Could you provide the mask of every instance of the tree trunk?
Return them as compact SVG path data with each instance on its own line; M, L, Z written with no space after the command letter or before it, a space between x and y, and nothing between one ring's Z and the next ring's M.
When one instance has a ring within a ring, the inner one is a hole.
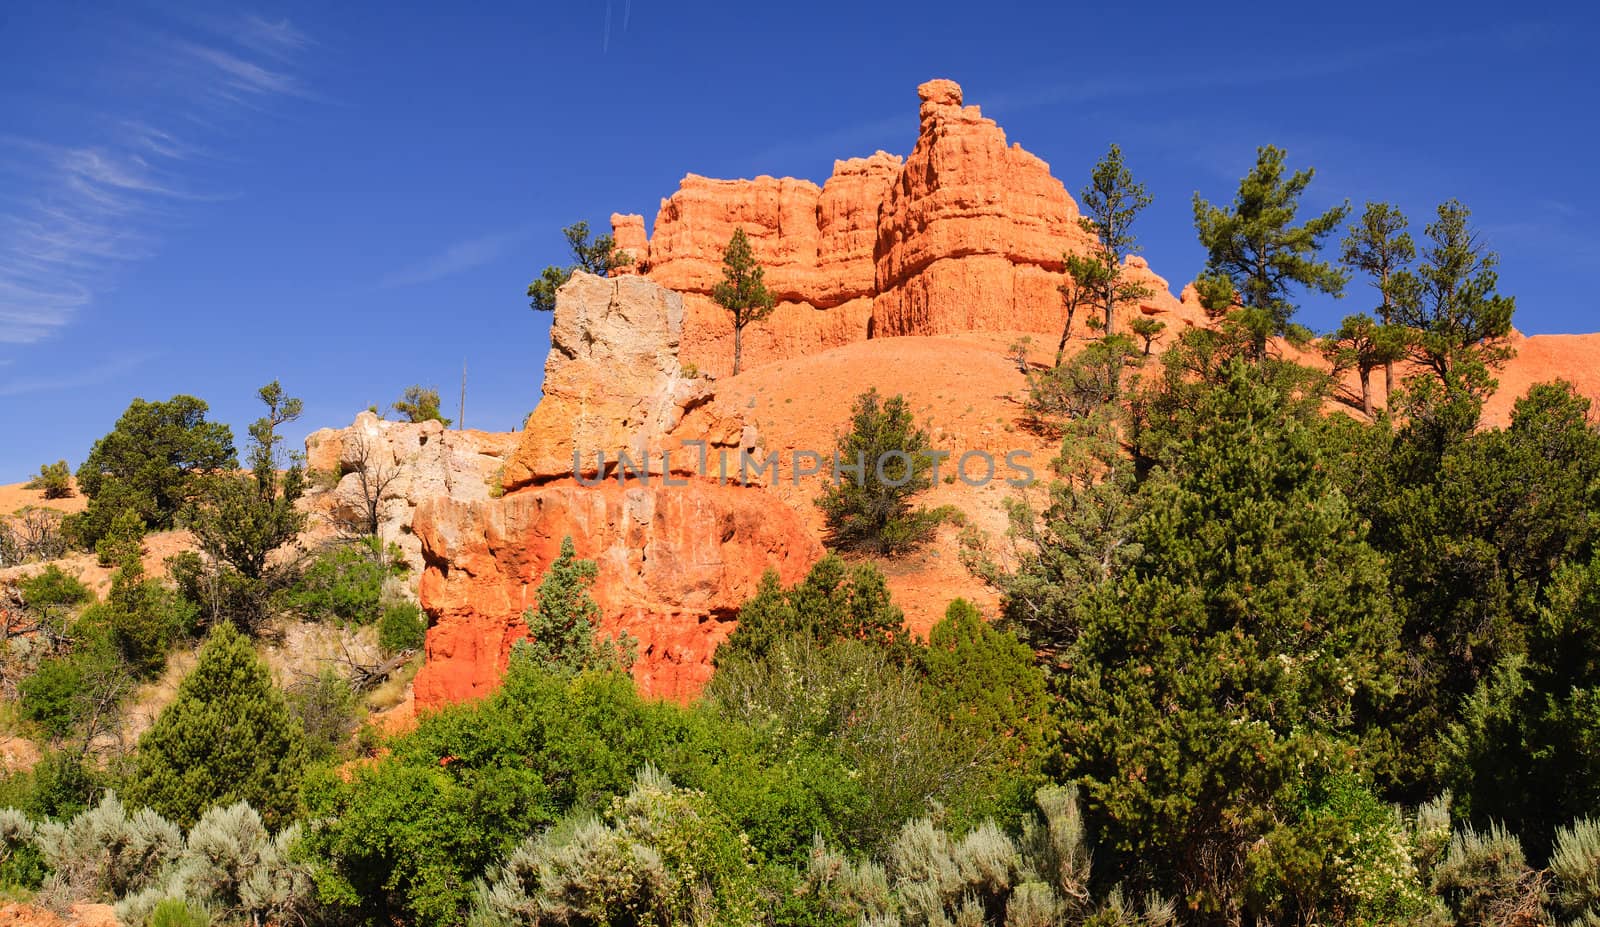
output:
M1394 380L1394 361L1387 361L1385 364L1385 404L1386 408L1393 408Z
M1072 325L1076 307L1069 308L1066 320L1055 357L1055 367L1059 368L1063 362L1065 348L1069 340Z
M1364 366L1359 369L1363 411L1369 419L1373 417L1373 407L1371 398L1370 381L1371 368Z
M734 361L733 368L733 375L736 376L740 373L741 368L742 350L742 328L744 327L736 322L735 327Z

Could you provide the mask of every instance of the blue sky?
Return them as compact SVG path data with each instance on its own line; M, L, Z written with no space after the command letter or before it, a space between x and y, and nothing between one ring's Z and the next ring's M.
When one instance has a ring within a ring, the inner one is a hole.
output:
M909 149L916 135L916 84L950 76L1021 144L1047 161L1076 196L1093 161L1115 140L1157 199L1138 227L1153 267L1180 287L1204 261L1192 231L1191 194L1228 199L1260 143L1287 147L1292 165L1318 168L1307 206L1392 199L1420 226L1440 199L1460 197L1503 260L1502 290L1518 297L1517 326L1528 332L1598 330L1595 152L1600 146L1600 84L1592 64L1600 28L1589 6L1370 3L1241 5L1009 3L709 3L651 0L458 4L296 4L64 3L11 0L0 7L0 483L24 478L43 461L66 457L75 467L133 396L199 395L239 433L256 414L254 388L275 377L307 403L300 429L344 424L369 403L387 404L412 382L438 385L453 409L463 362L468 366L467 425L511 429L536 404L550 321L529 311L522 291L540 266L563 259L559 228L581 217L603 226L612 211L653 214L686 171L715 176L792 175L824 180L835 158ZM1358 288L1343 302L1309 302L1300 319L1320 329L1370 302Z

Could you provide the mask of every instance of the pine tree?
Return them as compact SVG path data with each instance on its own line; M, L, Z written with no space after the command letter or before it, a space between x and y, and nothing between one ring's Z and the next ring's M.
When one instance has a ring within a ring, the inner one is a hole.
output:
M227 624L218 626L201 649L194 669L182 680L175 699L158 717L153 725L140 739L126 796L133 805L149 807L182 826L192 826L209 806L245 801L258 810L270 826L280 826L294 814L305 758L303 741L281 693L273 685L269 671L255 653L248 639Z
M1415 244L1406 230L1408 222L1398 208L1388 203L1367 203L1359 224L1348 226L1349 233L1342 243L1341 261L1346 267L1363 272L1372 277L1372 286L1380 293L1380 303L1376 310L1380 322L1387 326L1395 321L1396 297L1395 278L1415 259ZM1395 395L1394 362L1399 356L1384 361L1386 398Z
M913 507L910 498L932 486L928 434L914 423L910 406L899 394L882 401L875 389L856 397L851 432L840 437L835 454L841 478L829 486L817 503L824 513L832 544L842 549L870 551L887 555L903 552L924 542L936 523L934 514Z
M576 264L563 267L554 265L548 266L542 271L540 277L530 284L527 291L532 310L549 312L554 310L557 290L567 281L576 269L600 276L608 276L616 269L634 263L630 254L617 248L612 235L604 234L590 240L590 230L587 221L580 221L562 230Z
M1061 293L1066 316L1055 356L1055 366L1060 367L1064 361L1066 347L1070 339L1075 318L1080 308L1093 305L1097 294L1103 291L1109 273L1105 264L1096 257L1068 254L1063 260L1067 280L1056 288Z
M426 388L419 385L413 385L406 388L401 398L395 401L391 407L394 412L403 417L406 422L417 423L431 421L438 421L447 428L452 424L452 420L443 416L441 410L441 400L438 390L434 388Z
M595 669L629 669L635 657L636 641L626 634L615 640L601 641L596 637L600 611L588 590L599 573L595 561L577 559L572 537L564 536L558 557L551 565L537 590L537 605L523 613L530 637L516 645L519 658L531 660L548 673L572 673Z
M1063 746L1094 800L1110 850L1172 877L1171 888L1220 922L1237 913L1240 868L1247 850L1279 817L1285 789L1317 769L1338 770L1351 759L1348 744L1362 701L1384 693L1397 632L1383 560L1365 541L1363 523L1336 489L1316 445L1315 415L1262 381L1254 367L1234 359L1223 368L1221 381L1201 395L1193 423L1164 452L1163 467L1149 478L1138 494L1139 515L1128 542L1138 553L1120 577L1093 590L1077 615L1076 636L1064 651Z
M1099 271L1081 281L1094 293L1095 302L1102 312L1102 331L1108 336L1114 334L1114 315L1118 304L1150 295L1149 285L1127 279L1125 259L1141 250L1131 228L1139 213L1154 202L1144 185L1135 180L1123 161L1120 147L1114 144L1093 169L1090 184L1083 189L1079 202L1085 214L1080 220L1082 227L1096 238L1096 247L1091 257L1100 264Z
M1333 364L1333 374L1336 378L1343 370L1356 369L1360 378L1362 412L1371 419L1374 413L1370 383L1371 372L1379 366L1392 370L1392 363L1405 357L1410 347L1410 332L1401 325L1376 322L1364 312L1345 317L1338 330L1325 338L1321 346L1322 353Z
M1396 321L1418 331L1412 355L1434 374L1447 393L1470 393L1481 398L1494 388L1487 372L1503 365L1513 353L1506 344L1515 308L1514 298L1498 294L1497 254L1487 249L1478 234L1469 227L1470 209L1452 199L1437 208L1438 220L1425 228L1430 243L1416 272L1402 271L1394 275Z
M749 323L762 321L770 316L776 303L764 282L764 272L755 259L747 236L741 227L734 232L723 254L723 278L714 286L712 298L731 315L735 334L733 374L738 376L742 363L742 332Z
M1274 335L1302 340L1308 333L1292 321L1297 307L1292 299L1294 286L1340 296L1346 282L1346 274L1329 263L1316 260L1322 244L1349 212L1348 204L1335 207L1299 226L1294 225L1300 198L1315 174L1310 168L1285 176L1284 151L1272 146L1259 147L1256 166L1242 179L1232 207L1215 207L1196 193L1194 197L1195 224L1201 243L1209 253L1202 291L1208 310L1225 313L1236 300L1243 308L1238 321L1250 332L1254 357L1265 357L1267 340Z

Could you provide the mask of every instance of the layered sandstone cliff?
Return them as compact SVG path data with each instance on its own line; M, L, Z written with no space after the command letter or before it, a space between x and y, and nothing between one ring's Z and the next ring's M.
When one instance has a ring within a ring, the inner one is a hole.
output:
M743 416L719 403L711 380L686 373L678 359L685 310L681 296L646 278L576 275L558 291L542 400L517 440L503 473L504 497L444 493L420 500L412 525L425 564L418 592L430 620L425 663L415 682L417 706L423 708L482 695L498 685L514 642L527 634L523 616L564 537L572 537L578 555L599 564L592 594L601 610L603 633L627 632L640 641L634 676L647 694L684 699L698 692L710 675L710 657L766 570L775 569L786 583L796 582L823 552L794 509L772 492L719 479L717 466L701 467L699 448L714 462L716 453L756 449L758 432ZM634 467L617 466L623 452Z
M958 84L936 79L920 86L920 130L910 155L904 159L884 153L839 162L823 186L797 179L714 180L690 174L661 206L649 239L640 215L613 215L613 234L649 278L684 295L686 318L681 357L703 370L725 373L731 366L731 323L708 296L720 275L720 255L736 227L745 230L779 305L771 318L745 331L746 363L801 356L867 338L977 331L1058 332L1065 314L1058 293L1065 254L1084 252L1092 242L1080 224L1078 206L1044 161L1007 141L1004 131L975 106L965 106ZM1171 328L1203 321L1198 302L1174 298L1166 282L1135 258L1132 271L1151 285L1151 296L1125 312L1162 315Z

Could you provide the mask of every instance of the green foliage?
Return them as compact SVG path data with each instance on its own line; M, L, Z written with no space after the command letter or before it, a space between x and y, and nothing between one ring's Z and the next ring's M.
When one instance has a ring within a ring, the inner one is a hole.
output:
M1195 418L1169 447L1162 466L1136 496L1139 511L1130 533L1139 553L1122 575L1092 591L1059 658L1067 668L1062 728L1072 767L1083 776L1112 850L1154 866L1192 906L1225 915L1239 902L1238 874L1248 848L1280 816L1286 789L1309 772L1351 764L1353 751L1340 740L1353 732L1363 701L1384 695L1397 632L1381 558L1365 541L1361 522L1331 481L1302 407L1259 380L1237 360L1225 368L1226 379L1200 396Z
M38 474L25 484L26 489L41 491L45 499L57 499L70 498L73 494L70 469L65 459L52 464L48 463L41 466Z
M1365 312L1345 317L1338 330L1324 338L1320 347L1323 354L1333 366L1333 374L1336 378L1343 370L1356 369L1360 378L1362 412L1370 417L1374 414L1370 384L1371 371L1381 366L1386 367L1406 357L1409 352L1412 339L1412 333L1402 325L1377 323Z
M436 388L413 385L406 388L401 398L392 403L392 410L406 421L413 423L436 421L449 428L453 421L442 415L440 394Z
M986 623L976 607L962 598L951 602L943 619L931 627L927 647L918 653L927 700L940 722L974 743L1002 739L991 745L1004 763L1019 771L1040 773L1057 741L1056 723L1046 681L1033 652L1011 632L995 629Z
M597 637L598 607L587 591L598 574L595 561L577 559L571 536L564 536L558 556L539 585L536 604L523 615L530 637L516 645L514 657L527 660L546 673L576 673L594 670L628 670L636 658L637 641L624 633L620 638L602 640Z
M211 927L212 918L204 908L190 903L180 898L164 898L152 910L147 921L148 927Z
M193 397L178 395L165 402L148 402L136 398L117 422L113 430L97 442L76 475L79 488L90 499L85 511L71 517L72 534L86 547L91 547L110 530L112 519L130 508L151 531L173 528L177 514L192 495L195 476L229 470L237 466L231 430L224 424L206 421L207 403Z
M282 823L294 814L305 757L302 736L264 664L256 657L249 640L224 623L215 629L201 650L194 669L182 680L175 700L159 715L151 728L141 737L126 795L134 804L149 807L182 824L193 824L202 810L214 804L247 801L270 823Z
M1130 331L1142 340L1143 344L1142 352L1147 358L1152 352L1154 340L1167 328L1165 323L1151 317L1142 315L1133 319L1130 323Z
M822 644L840 640L857 640L883 648L899 658L909 654L911 645L901 610L892 603L884 576L869 563L851 565L836 555L828 555L814 565L804 580L785 591L775 571L765 572L756 595L741 606L738 627L716 650L715 659L718 668L732 661L759 659L770 652L777 643L797 636Z
M88 739L115 721L120 704L131 688L131 681L112 637L103 626L89 620L81 620L73 626L73 635L78 638L76 646L66 654L44 658L34 672L18 684L22 716L39 724L53 741L60 741L80 732Z
M1136 181L1124 163L1120 147L1114 143L1092 171L1090 184L1081 192L1080 203L1084 215L1079 219L1083 229L1095 238L1096 248L1089 258L1068 258L1067 270L1075 291L1087 291L1091 304L1102 312L1101 327L1105 335L1113 335L1115 312L1117 305L1149 296L1149 285L1127 278L1125 258L1141 250L1131 228L1138 215L1153 202L1144 185ZM1056 366L1062 364L1059 347ZM1062 345L1067 341L1064 330Z
M84 620L100 622L109 630L111 639L134 675L151 679L165 667L167 653L173 643L194 630L197 614L196 606L157 580L147 578L140 560L134 558L125 561L114 575L110 592L105 602L87 611Z
M1194 217L1200 242L1208 251L1206 286L1202 289L1209 309L1225 311L1234 298L1239 300L1246 314L1241 317L1252 336L1252 354L1258 358L1265 355L1266 340L1270 335L1295 336L1294 310L1292 286L1335 295L1341 294L1348 276L1330 263L1316 260L1324 241L1349 213L1348 204L1334 208L1297 226L1295 222L1300 199L1315 174L1310 168L1285 176L1284 150L1271 146L1258 147L1257 163L1242 181L1231 207L1217 207L1194 195Z
M616 248L614 238L607 233L590 240L590 230L587 221L580 221L562 230L576 264L565 267L548 266L528 288L527 294L530 300L530 307L537 311L554 311L556 292L570 277L576 269L600 276L608 276L616 269L634 263L631 255Z
M747 236L742 228L736 228L723 253L723 276L714 286L711 294L714 301L731 315L735 336L733 375L739 375L742 362L742 332L748 324L765 320L774 311L775 299L764 284L764 270L756 261Z
M385 607L378 623L377 630L379 646L384 652L392 654L420 650L425 642L427 626L426 619L420 607L411 602L398 602Z
M116 567L130 560L139 558L143 555L142 541L147 528L135 510L127 509L113 517L106 532L94 545L98 565L105 567Z
M309 759L319 761L338 757L349 742L361 718L362 711L359 699L347 680L335 670L329 668L301 680L287 690L287 704L290 712L299 723Z
M824 514L831 544L841 549L865 551L886 555L902 554L925 542L938 520L926 510L914 509L910 499L932 486L930 444L927 432L915 425L909 404L899 394L882 401L875 388L856 397L849 432L839 437L836 452L840 478L831 482L817 503Z
M1099 256L1069 254L1063 254L1063 265L1066 279L1057 289L1061 295L1066 314L1055 357L1055 366L1059 367L1064 359L1066 346L1071 337L1073 323L1080 309L1094 307L1097 296L1105 292L1108 283L1114 272Z
M297 462L280 479L277 468L278 427L299 418L301 400L288 398L275 380L257 393L268 413L251 425L250 475L216 474L206 479L196 501L185 509L185 520L210 562L197 572L191 567L187 573L190 588L199 587L202 574L212 572L207 584L226 592L226 597L205 596L226 606L219 616L250 632L264 623L274 591L291 581L282 567L269 574L269 558L278 550L295 541L305 525L307 516L295 506L304 489L304 472Z
M1493 389L1493 382L1473 383L1473 375L1502 366L1512 353L1506 344L1515 308L1514 298L1498 295L1498 256L1484 246L1479 235L1469 227L1470 209L1453 199L1437 207L1438 220L1425 228L1429 244L1423 251L1423 261L1416 271L1399 271L1392 280L1396 293L1395 320L1419 332L1413 356L1433 372L1447 392L1466 391L1481 397Z
M1028 380L1028 396L1024 408L1036 422L1054 423L1064 419L1083 418L1116 399L1120 395L1123 369L1136 361L1139 353L1131 340L1121 335L1112 335L1090 343L1069 362L1050 369L1030 373Z
M917 667L896 662L881 649L859 641L841 640L824 645L803 636L777 642L761 660L720 664L704 696L717 715L753 729L775 758L819 755L835 759L850 779L850 805L832 810L830 828L855 846L879 847L906 818L920 812L930 800L954 806L968 825L993 812L1013 811L1017 788L1028 783L1027 771L1016 768L1003 731L946 722L924 688Z
M94 760L75 749L46 750L30 770L10 773L0 783L0 806L18 808L33 820L71 818L95 803L104 788L104 776L94 764Z
M1535 386L1515 406L1509 428L1482 431L1440 430L1415 419L1396 433L1386 425L1349 432L1348 462L1337 467L1347 494L1372 525L1372 541L1389 557L1392 582L1405 619L1402 636L1407 667L1400 696L1383 719L1386 733L1395 743L1391 776L1410 801L1439 788L1435 770L1445 770L1458 785L1468 814L1492 813L1518 820L1538 804L1549 808L1528 821L1523 835L1539 848L1556 826L1588 810L1578 802L1564 807L1546 803L1568 788L1563 777L1538 786L1512 785L1528 769L1539 765L1551 771L1586 762L1580 724L1564 735L1542 722L1524 745L1521 720L1507 726L1474 709L1467 699L1480 686L1508 685L1508 660L1538 647L1538 692L1519 699L1517 708L1554 724L1563 710L1542 703L1574 689L1574 709L1595 677L1585 666L1583 571L1600 539L1600 430L1588 421L1589 403L1562 383ZM1455 760L1445 763L1439 737L1457 721L1464 726L1452 736ZM1553 598L1552 580L1564 565L1571 566L1560 597ZM1484 759L1470 774L1457 764L1468 755ZM1546 766L1546 751L1568 744L1555 763ZM1479 780L1482 786L1468 786L1463 776Z
M335 545L319 551L296 578L295 583L281 593L276 601L279 606L305 620L335 622L349 626L367 625L379 621L385 614L384 586L390 578L402 576L407 569L398 549L375 538L365 538L357 541Z
M647 765L626 795L613 798L600 819L585 814L566 820L537 837L526 839L476 892L473 927L534 922L577 925L624 923L702 923L735 925L756 922L759 899L755 858L746 839L702 792L675 787L666 777Z
M1341 774L1292 786L1286 803L1291 815L1274 829L1248 854L1246 897L1259 922L1283 924L1384 924L1417 923L1433 911L1434 902L1415 864L1409 833L1397 809L1385 804L1351 775Z
M93 602L94 593L75 576L64 571L57 565L51 564L38 573L19 579L16 583L26 607L36 612L70 608Z

